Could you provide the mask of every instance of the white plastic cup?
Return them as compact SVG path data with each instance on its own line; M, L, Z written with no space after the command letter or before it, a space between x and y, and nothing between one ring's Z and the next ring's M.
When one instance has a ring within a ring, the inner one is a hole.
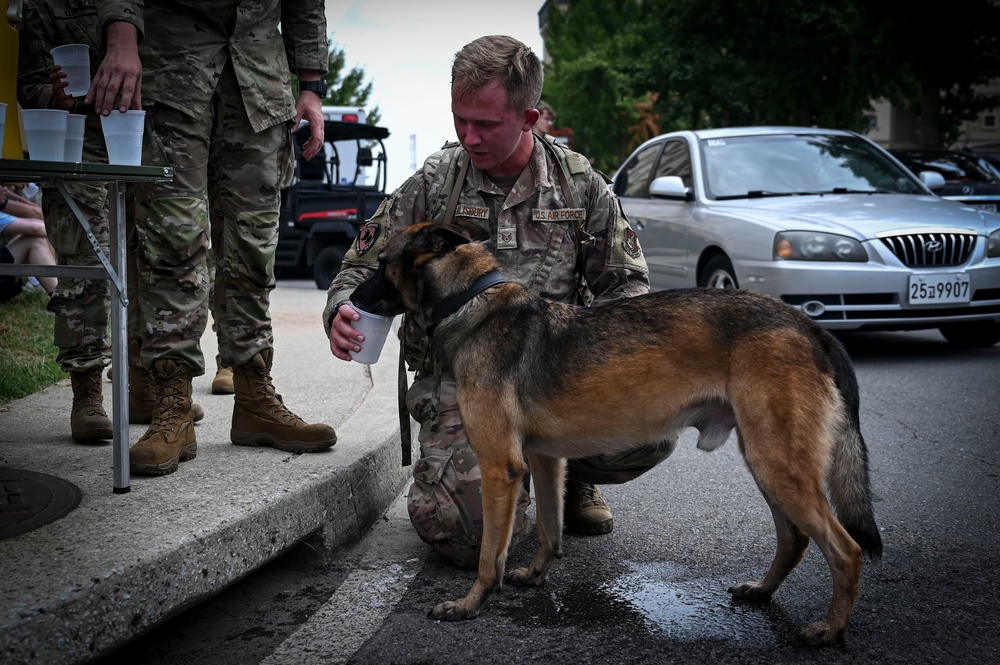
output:
M2 155L5 127L5 120L6 116L7 104L5 103L0 103L0 155Z
M68 111L53 109L22 109L24 129L30 160L63 161L64 157L68 116Z
M353 328L364 335L364 341L361 345L361 352L351 350L350 354L354 361L365 364L375 364L378 360L394 317L389 317L371 314L351 305L360 316L360 320L351 323Z
M82 155L84 140L86 116L81 114L69 114L67 117L67 129L63 161L77 163L82 162Z
M85 44L67 44L50 49L54 64L60 66L67 75L67 80L68 85L64 92L75 97L85 97L91 83L89 46Z
M141 164L145 110L130 110L125 112L113 111L108 116L101 116L102 126L108 154L109 164L137 166Z

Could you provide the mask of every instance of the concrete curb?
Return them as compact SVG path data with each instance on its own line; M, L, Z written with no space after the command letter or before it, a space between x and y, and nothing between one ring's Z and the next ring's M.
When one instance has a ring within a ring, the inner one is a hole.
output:
M79 486L83 493L81 505L60 520L0 543L0 593L7 601L0 611L0 663L83 663L101 656L237 581L320 529L328 546L341 547L355 542L385 511L409 478L409 468L401 468L396 407L396 361L399 342L390 334L381 363L370 366L335 361L327 349L317 320L325 295L319 291L277 289L272 304L276 340L275 383L291 408L306 420L329 422L338 429L338 444L327 452L297 456L267 448L241 448L228 442L231 397L209 395L212 373L195 379L195 397L206 409L206 418L197 427L199 457L165 478L133 478L130 494L112 494L111 444L95 448L71 444L67 430L72 393L67 381L0 409L0 464L61 477ZM146 428L132 425L129 436L133 444ZM205 357L215 356L214 343L205 336Z

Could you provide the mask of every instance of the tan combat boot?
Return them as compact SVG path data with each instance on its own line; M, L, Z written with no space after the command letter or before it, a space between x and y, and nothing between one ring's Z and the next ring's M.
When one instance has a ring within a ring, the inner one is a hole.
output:
M235 395L231 434L233 444L245 446L270 446L280 450L295 453L318 452L331 447L336 443L336 434L333 428L324 424L307 424L284 405L281 396L275 392L270 374L274 349L265 349L251 358L249 362L233 367Z
M139 366L129 365L129 424L149 424L152 420L152 414L157 401L153 389L153 383L150 377L150 372ZM203 408L198 404L192 402L191 406L194 422L200 422L204 417L205 413Z
M71 413L71 434L74 441L87 441L113 438L113 424L103 407L102 382L102 367L97 367L86 371L71 372L70 376L73 392L73 401Z
M613 517L609 508L596 485L571 480L567 479L564 503L564 524L569 532L580 535L597 535L609 533L613 528Z
M197 446L191 407L192 373L190 366L167 359L155 360L150 377L155 384L154 393L157 397L149 429L130 450L130 466L132 473L147 475L165 475L176 471L179 463L196 458Z
M217 370L211 386L211 390L212 394L234 394L235 390L233 380L233 372L231 368L222 366L221 357L217 354L216 358Z

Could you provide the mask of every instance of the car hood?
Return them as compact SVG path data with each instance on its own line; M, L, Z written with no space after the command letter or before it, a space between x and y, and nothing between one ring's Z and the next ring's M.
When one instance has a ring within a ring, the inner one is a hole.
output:
M1000 216L992 216L997 220L989 226L980 212L957 203L940 199L934 196L891 194L865 194L839 195L795 196L708 202L706 207L715 214L741 218L780 230L816 230L847 235L862 240L874 238L879 232L927 227L952 228L981 234L1000 225Z

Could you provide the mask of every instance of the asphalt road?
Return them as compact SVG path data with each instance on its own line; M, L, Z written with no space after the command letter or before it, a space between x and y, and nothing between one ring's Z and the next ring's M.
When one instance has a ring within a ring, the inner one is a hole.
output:
M713 454L697 451L690 433L667 462L629 485L603 488L616 516L616 529L609 536L565 539L563 556L544 587L532 590L504 587L476 620L450 624L429 620L425 614L435 603L464 595L475 574L452 567L422 544L409 526L401 499L370 534L351 551L330 552L318 536L223 594L196 607L102 662L134 665L260 663L495 663L539 661L562 663L712 662L717 663L1000 663L1000 613L997 609L1000 475L1000 347L965 351L953 349L934 332L858 334L843 337L856 364L862 396L862 427L869 446L876 513L886 547L883 561L865 566L851 629L844 645L818 651L801 647L795 638L803 626L825 615L831 590L829 570L815 545L769 605L734 604L725 590L734 583L761 577L773 555L774 533L770 515L739 456L734 439ZM527 564L534 550L530 541L512 551L508 566Z

